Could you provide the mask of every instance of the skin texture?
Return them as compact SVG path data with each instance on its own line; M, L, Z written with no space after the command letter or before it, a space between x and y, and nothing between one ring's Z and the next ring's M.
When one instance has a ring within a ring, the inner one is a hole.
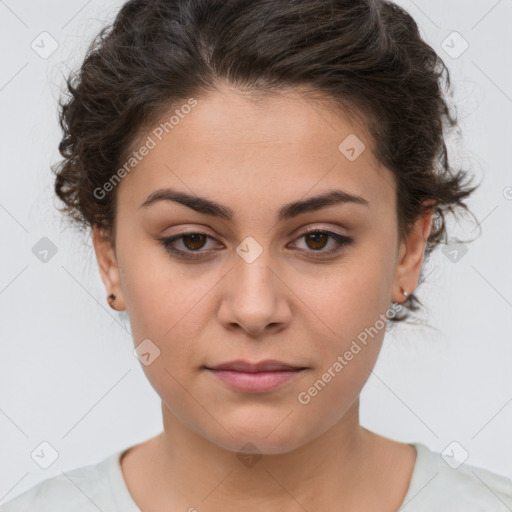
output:
M118 185L116 251L101 231L93 229L93 242L105 290L116 295L115 307L129 314L135 345L148 338L160 349L160 356L142 370L162 400L164 432L128 451L122 459L123 474L134 500L145 511L169 509L212 511L252 510L364 510L397 511L407 491L416 455L413 447L379 436L359 425L359 395L375 364L385 332L382 328L306 406L298 401L298 393L308 390L364 330L374 325L392 303L404 301L402 289L410 292L417 286L426 242L431 226L431 213L418 219L406 240L398 240L394 175L376 160L362 120L350 120L293 91L256 99L226 86L198 99L198 103ZM272 393L248 394L233 390L202 368L237 359L256 361L275 359L308 368ZM161 201L146 208L139 207L152 192L165 186L220 202L235 212L233 220L217 219L172 201ZM327 192L334 188L364 197L370 205L339 204L276 223L276 213L284 204ZM176 258L157 240L187 231L207 233L210 237L196 241L180 239L173 244L177 249L212 253L199 261ZM317 241L302 234L309 228L332 231L352 238L354 242L329 255L321 256L338 245L333 238ZM349 134L355 134L367 147L359 157L350 162L337 147ZM250 235L264 250L251 264L238 255L235 248ZM236 454L250 442L262 456L249 468Z

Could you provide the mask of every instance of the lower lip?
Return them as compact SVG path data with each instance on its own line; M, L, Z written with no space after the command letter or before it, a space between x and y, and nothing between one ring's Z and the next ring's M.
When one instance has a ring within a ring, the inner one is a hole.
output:
M239 391L251 393L266 392L274 390L288 382L297 376L303 373L303 370L279 371L253 372L245 372L225 370L220 370L206 369L229 386Z

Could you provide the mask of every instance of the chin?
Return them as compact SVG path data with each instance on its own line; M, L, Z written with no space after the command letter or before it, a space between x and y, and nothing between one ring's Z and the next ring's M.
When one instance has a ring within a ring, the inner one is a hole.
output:
M240 414L234 419L222 423L226 430L221 429L215 433L202 433L211 442L229 451L256 454L285 454L307 443L311 434L306 433L306 424L303 429L299 428L300 420L291 413L287 419L287 413L280 412L276 414L245 415Z

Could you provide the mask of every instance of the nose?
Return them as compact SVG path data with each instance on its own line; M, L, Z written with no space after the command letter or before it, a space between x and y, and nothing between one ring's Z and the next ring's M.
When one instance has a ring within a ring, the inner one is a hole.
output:
M265 255L265 250L256 260L249 263L237 255L234 260L234 267L225 277L223 281L222 300L218 313L219 320L228 330L242 329L251 336L256 336L283 329L289 324L291 316L288 296L290 292L278 270L272 269L272 263Z

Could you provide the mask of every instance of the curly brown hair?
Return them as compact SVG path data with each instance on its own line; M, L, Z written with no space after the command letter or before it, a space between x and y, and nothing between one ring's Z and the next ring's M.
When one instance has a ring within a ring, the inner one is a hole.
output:
M270 93L301 85L325 95L343 112L363 115L373 144L376 158L394 173L397 185L396 207L399 233L402 240L416 219L433 207L433 227L427 242L425 256L446 239L445 214L462 208L469 211L464 201L479 185L471 187L467 170L455 170L449 165L444 132L457 126L456 116L450 112L442 90L444 84L450 93L450 74L444 62L420 36L417 24L404 9L389 1L370 0L131 0L123 5L112 24L104 27L91 43L81 67L66 79L66 98L59 101L59 120L64 134L58 148L64 159L51 167L55 175L55 192L65 205L60 210L82 229L96 225L110 235L115 248L116 189L100 198L94 191L105 184L131 152L139 135L171 108L188 98L209 93L223 82L252 93ZM389 319L395 322L404 320L423 304L413 292L404 302L405 314Z

